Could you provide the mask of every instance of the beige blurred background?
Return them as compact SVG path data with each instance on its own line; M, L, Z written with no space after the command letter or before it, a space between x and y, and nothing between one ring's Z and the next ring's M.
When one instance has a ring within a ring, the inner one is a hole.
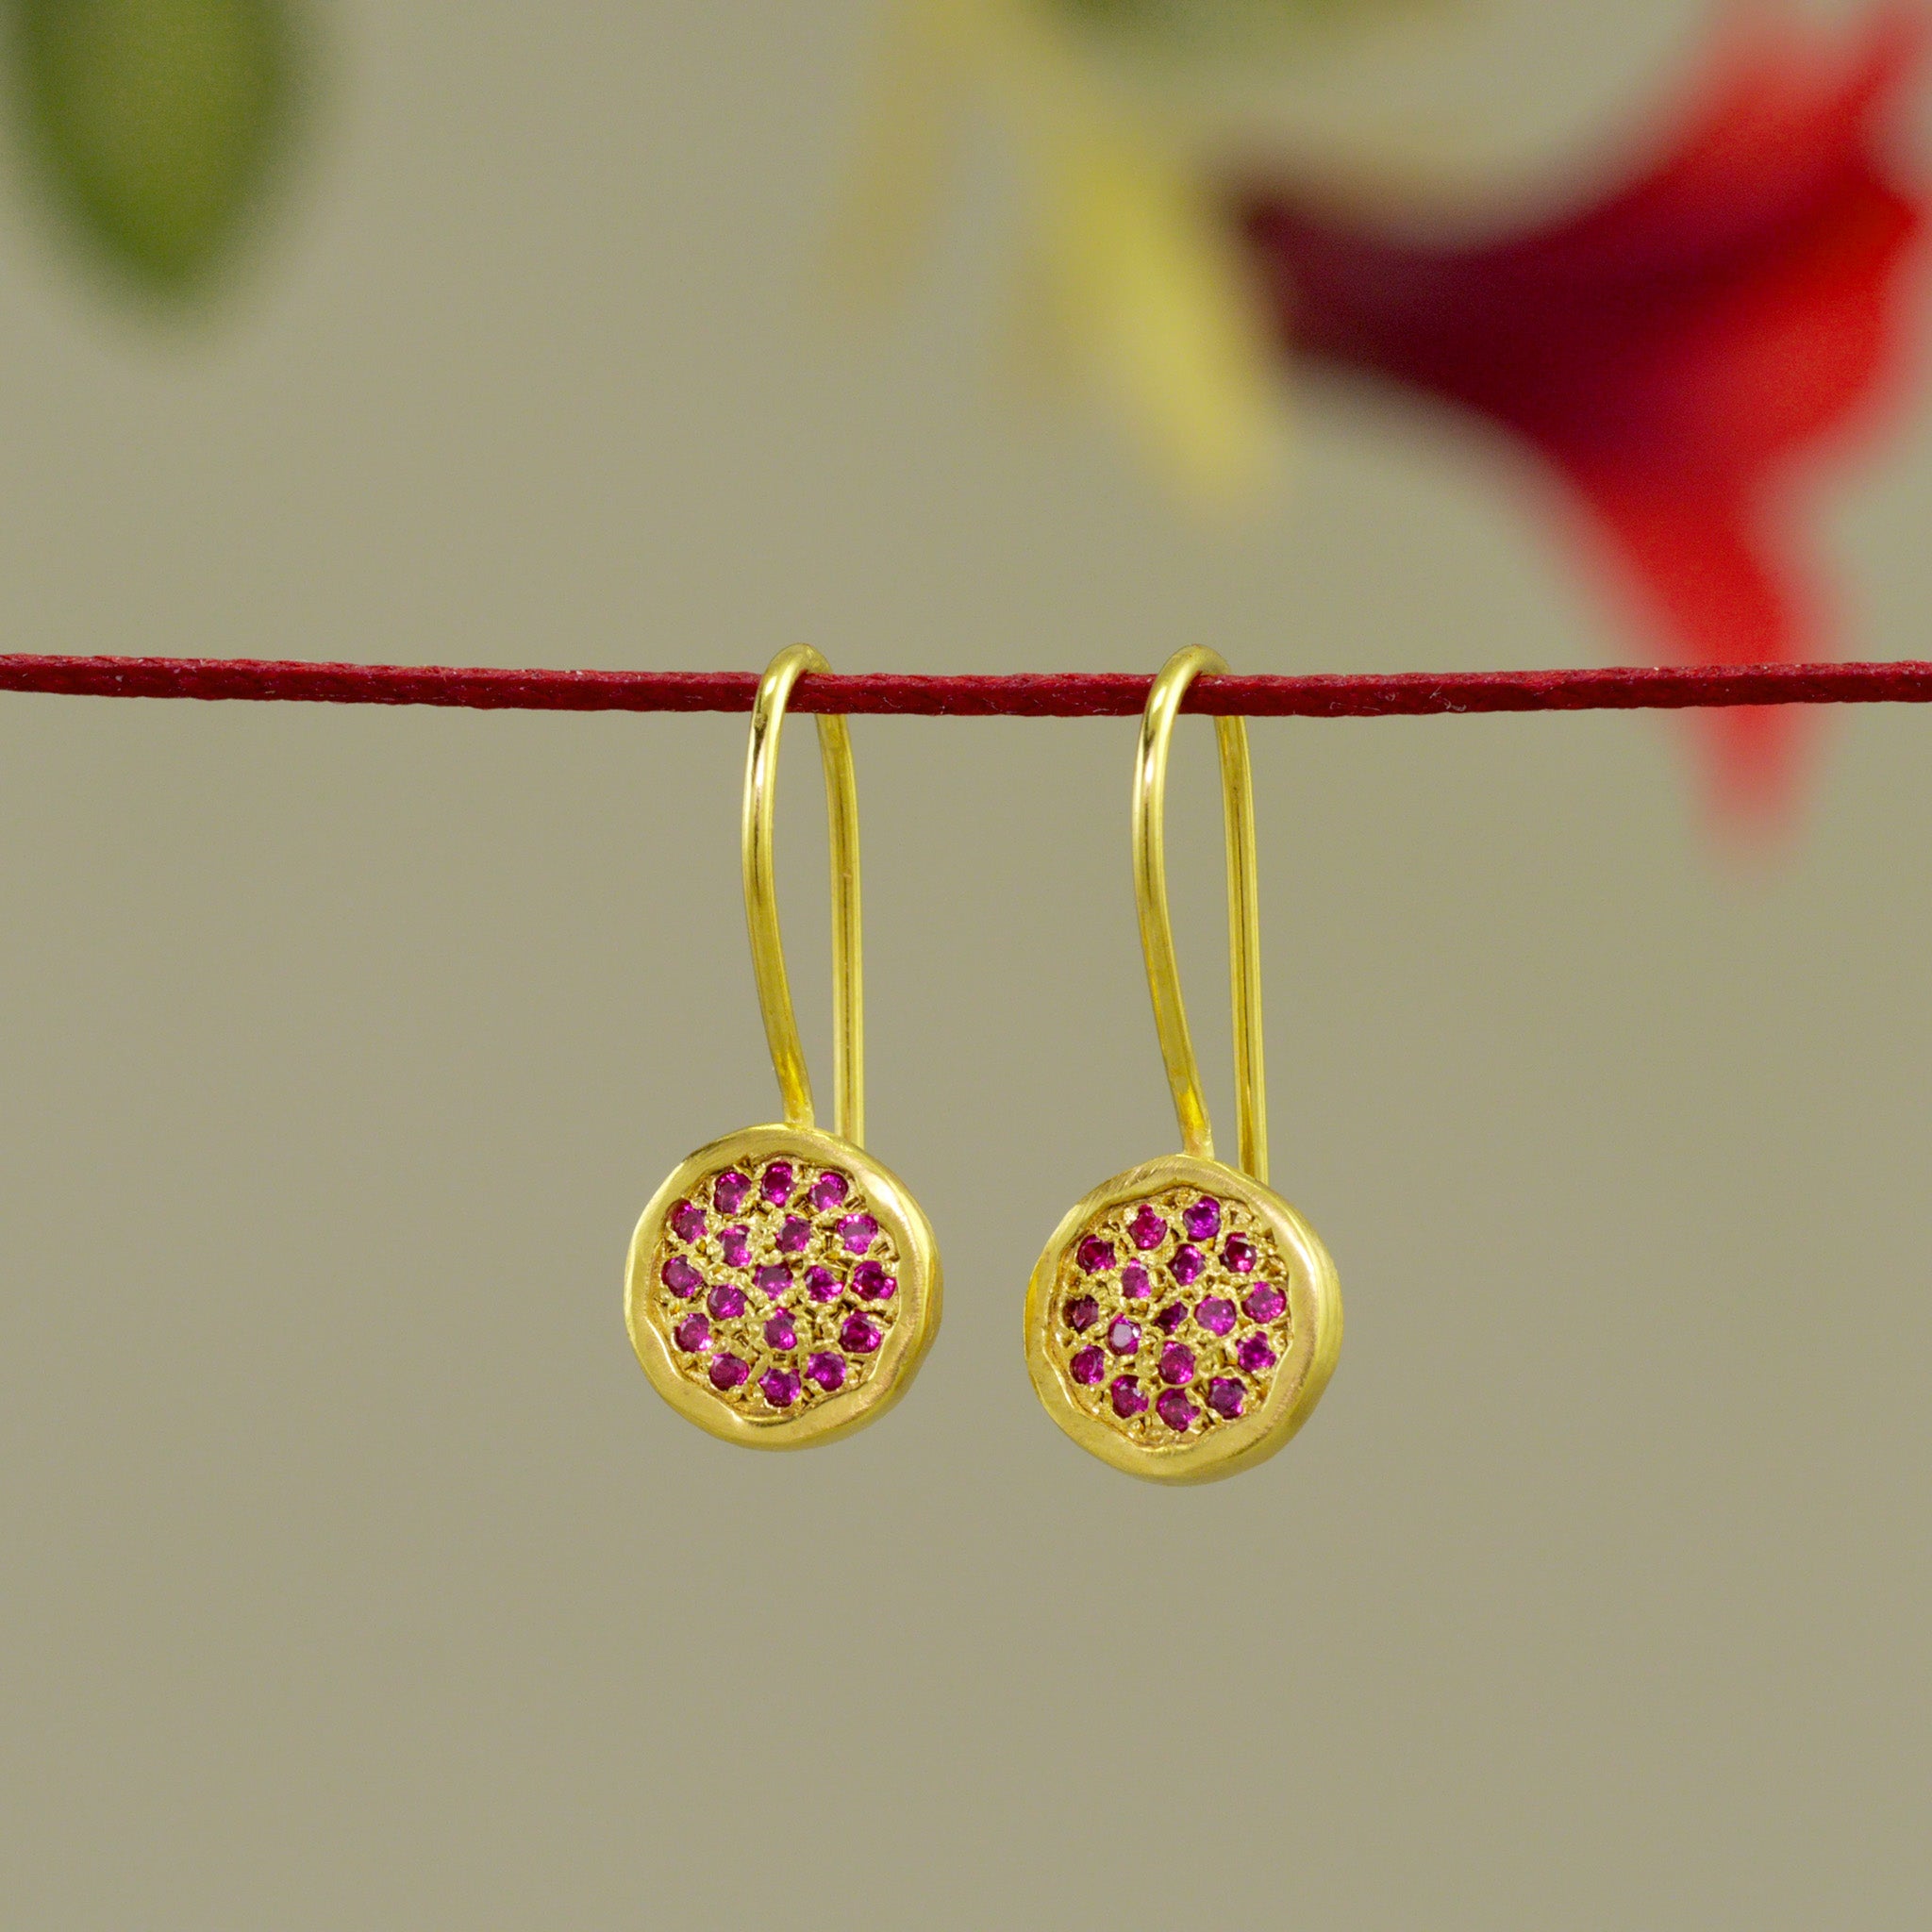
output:
M1340 1259L1349 1342L1318 1417L1267 1469L1207 1491L1158 1492L1082 1457L1036 1407L1019 1347L1024 1279L1061 1210L1099 1178L1174 1145L1128 892L1128 724L861 721L874 1146L920 1193L946 1258L946 1325L912 1395L875 1431L807 1457L747 1457L696 1433L652 1396L623 1335L619 1264L641 1202L691 1145L774 1111L735 879L742 720L496 716L0 698L0 1924L28 1928L658 1927L1906 1927L1932 1883L1927 1416L1932 716L1877 708L1833 719L1804 825L1775 856L1745 861L1709 836L1680 726L1641 716L1257 725L1277 1179ZM842 668L1142 667L1203 640L1244 668L1399 669L1597 662L1629 645L1575 570L1540 481L1462 425L1314 392L1297 409L1293 486L1233 529L1180 514L1103 426L1005 402L993 348L998 182L982 178L911 313L857 339L825 325L812 279L876 24L872 6L330 8L309 156L277 231L210 325L160 332L104 301L12 191L0 200L0 631L7 648L742 668L806 636ZM1357 46L1305 83L1311 142L1396 126L1475 174L1556 166L1651 101L1703 22L1688 0L1465 0L1462 25ZM1927 656L1932 424L1924 413L1832 496L1826 525L1860 656ZM1176 767L1177 904L1196 1027L1230 1114L1210 736L1193 728ZM795 981L824 1062L823 830L805 734L791 747L783 855Z

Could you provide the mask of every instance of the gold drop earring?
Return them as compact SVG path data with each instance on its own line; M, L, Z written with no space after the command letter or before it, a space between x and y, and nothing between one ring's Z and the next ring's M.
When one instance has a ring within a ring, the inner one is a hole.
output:
M743 891L758 994L784 1108L784 1124L749 1127L698 1149L667 1178L645 1208L629 1246L625 1317L639 1360L658 1392L685 1417L729 1442L779 1450L828 1441L873 1422L905 1392L938 1329L941 1294L940 1257L928 1221L902 1181L864 1152L861 924L858 804L848 726L842 716L817 719L830 826L833 954L835 1134L818 1128L784 960L774 874L773 834L776 769L786 704L799 675L830 668L813 648L797 644L778 654L761 678L752 714L741 829Z
M1164 822L1168 754L1175 715L1187 689L1202 672L1226 673L1219 654L1196 646L1177 653L1157 676L1143 715L1134 777L1132 849L1140 928L1156 1021L1185 1152L1153 1160L1101 1185L1073 1208L1053 1235L1031 1277L1025 1309L1026 1359L1046 1410L1079 1445L1117 1468L1151 1480L1179 1483L1217 1479L1261 1461L1283 1446L1314 1407L1340 1354L1343 1315L1333 1261L1303 1217L1268 1189L1256 850L1246 722L1235 716L1216 719L1224 815L1241 1169L1217 1161L1179 985L1166 886Z

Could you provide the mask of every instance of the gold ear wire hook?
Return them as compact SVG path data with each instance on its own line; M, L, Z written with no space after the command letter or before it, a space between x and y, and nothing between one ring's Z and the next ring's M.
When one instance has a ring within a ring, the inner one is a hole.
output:
M759 1004L789 1126L815 1125L810 1078L800 1041L784 958L774 879L774 824L777 763L786 705L801 674L830 671L825 659L809 645L796 644L777 653L760 680L752 713L742 818L741 849L745 909ZM819 715L817 724L829 822L833 959L835 1132L855 1146L863 1146L863 1033L861 906L857 791L848 725L844 717Z
M1229 667L1213 650L1194 645L1174 655L1156 678L1143 715L1134 783L1132 847L1139 922L1158 1037L1186 1152L1199 1158L1214 1158L1212 1133L1184 1008L1168 904L1164 840L1167 761L1174 720L1186 691L1204 671L1224 675ZM1257 864L1249 748L1244 719L1223 716L1215 720L1223 791L1229 912L1230 965L1241 1167L1253 1179L1266 1185L1268 1165Z

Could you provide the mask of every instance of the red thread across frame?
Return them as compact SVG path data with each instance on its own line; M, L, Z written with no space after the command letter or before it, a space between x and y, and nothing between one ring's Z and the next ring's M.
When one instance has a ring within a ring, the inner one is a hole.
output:
M573 711L749 712L758 680L757 673L561 670L158 658L0 655L0 691L74 695ZM1850 703L1932 703L1932 661L1379 675L1236 675L1202 677L1186 693L1183 710L1208 714L1329 718ZM1028 673L981 675L806 675L794 688L791 710L856 715L1017 717L1136 716L1144 707L1152 676L1126 673Z

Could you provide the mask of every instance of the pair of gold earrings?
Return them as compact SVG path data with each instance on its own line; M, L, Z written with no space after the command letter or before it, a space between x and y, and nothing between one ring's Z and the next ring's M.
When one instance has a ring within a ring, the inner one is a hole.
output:
M1025 1303L1025 1356L1041 1401L1069 1437L1112 1466L1158 1482L1197 1482L1234 1474L1280 1449L1316 1405L1340 1352L1342 1309L1334 1264L1306 1221L1268 1188L1256 851L1245 721L1217 719L1226 845L1241 1168L1217 1160L1179 985L1166 890L1164 820L1168 751L1178 706L1196 675L1227 668L1211 650L1180 651L1154 680L1141 729L1133 794L1133 865L1143 955L1184 1152L1149 1161L1094 1189L1061 1221L1034 1269ZM863 1150L862 969L857 791L846 720L822 714L817 723L830 823L833 938L835 1132L819 1129L786 973L774 880L773 832L776 767L787 698L803 672L829 669L818 652L800 644L778 654L762 678L753 708L742 821L743 887L758 992L785 1110L784 1124L749 1127L698 1149L664 1181L641 1217L628 1256L625 1314L635 1351L655 1387L682 1415L727 1441L774 1450L825 1442L873 1422L905 1392L938 1331L942 1276L933 1229L905 1184Z

